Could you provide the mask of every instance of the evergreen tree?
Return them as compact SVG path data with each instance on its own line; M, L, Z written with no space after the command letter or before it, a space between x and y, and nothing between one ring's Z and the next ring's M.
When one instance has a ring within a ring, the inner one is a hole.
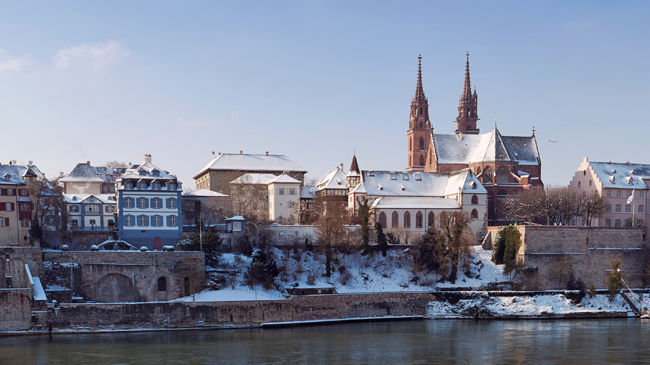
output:
M361 222L361 226L362 246L364 250L367 250L369 246L370 234L370 230L369 223L370 213L369 202L367 198L365 198L359 202L359 214Z
M385 257L387 252L388 247L388 243L382 227L380 223L378 221L375 225L375 227L377 238L377 249L381 251L383 256Z
M618 261L614 261L616 262L612 262L612 270L608 273L607 278L609 292L610 296L610 300L613 300L618 293L619 293L623 287L622 277L620 271L620 267L621 263Z

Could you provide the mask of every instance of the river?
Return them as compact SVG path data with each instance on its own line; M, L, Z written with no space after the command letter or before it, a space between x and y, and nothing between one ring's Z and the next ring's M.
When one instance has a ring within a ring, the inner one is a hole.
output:
M260 363L285 364L406 364L410 363L421 364L439 363L504 364L526 363L531 364L557 363L570 364L627 363L650 363L650 321L635 319L605 319L601 320L533 320L499 321L434 320L357 323L289 328L185 331L75 335L5 337L0 339L0 364L198 364L207 363L239 364Z

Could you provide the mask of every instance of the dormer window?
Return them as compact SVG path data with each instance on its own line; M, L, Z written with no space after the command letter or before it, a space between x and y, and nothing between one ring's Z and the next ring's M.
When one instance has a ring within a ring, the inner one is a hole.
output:
M611 175L610 177L609 175L609 180L611 183L615 183L615 176Z
M421 181L422 179L422 174L420 173L415 173L414 176L415 181Z
M401 185L403 186L400 186L401 191L405 191L406 190L405 186Z
M378 185L378 189L381 190L383 190L383 186L382 185Z
M152 176L156 176L154 177L160 176L160 171L156 169L153 169L152 172Z
M403 174L402 175L404 181L408 181L409 179L409 175L405 173Z
M390 173L390 179L393 180L397 180L397 174L395 173Z
M626 183L631 185L632 183L633 185L633 181L632 177L628 177L630 176L626 177Z
M140 176L144 176L146 175L146 171L142 170L139 170L139 174Z

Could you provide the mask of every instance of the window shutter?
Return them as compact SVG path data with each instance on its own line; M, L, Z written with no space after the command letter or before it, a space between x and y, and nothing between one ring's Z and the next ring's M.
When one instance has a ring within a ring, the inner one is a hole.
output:
M5 226L9 226L9 218L5 218Z
M166 226L170 226L170 216L166 216Z
M10 203L11 205L11 211L15 211L15 203Z

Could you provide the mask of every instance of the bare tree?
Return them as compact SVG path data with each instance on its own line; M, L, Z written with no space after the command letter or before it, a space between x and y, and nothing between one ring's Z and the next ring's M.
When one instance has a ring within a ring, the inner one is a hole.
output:
M231 195L233 210L234 214L249 217L254 216L258 218L258 220L266 220L268 215L268 210L266 209L268 202L268 193L267 186L262 184L254 184L248 176L242 176L237 183L231 183Z
M326 271L325 276L329 277L331 274L331 247L341 243L346 236L347 210L345 206L345 202L333 200L322 201L323 208L323 212L317 222L319 226L317 230L320 237L323 243L323 247L325 251L326 259Z

